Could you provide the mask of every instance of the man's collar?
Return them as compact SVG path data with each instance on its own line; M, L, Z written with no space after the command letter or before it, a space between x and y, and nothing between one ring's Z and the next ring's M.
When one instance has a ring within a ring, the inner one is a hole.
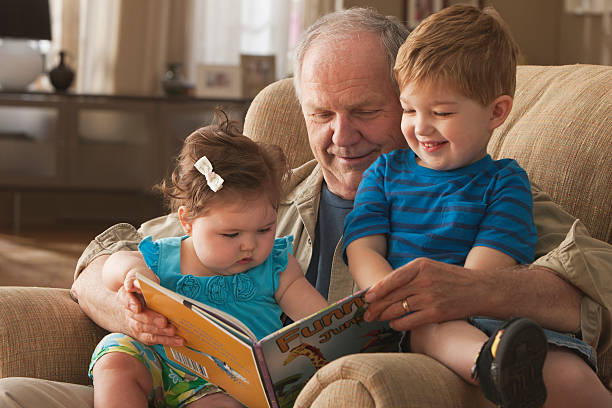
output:
M320 194L321 188L323 181L323 174L320 164L314 159L297 168L292 170L292 175L288 184L288 193L281 201L282 204L290 204L294 202L297 204L307 201Z

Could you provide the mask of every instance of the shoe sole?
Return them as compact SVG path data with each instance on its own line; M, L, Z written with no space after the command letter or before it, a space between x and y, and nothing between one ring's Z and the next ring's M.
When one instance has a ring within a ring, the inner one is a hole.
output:
M505 328L498 346L495 358L491 365L492 379L498 389L500 397L500 408L537 408L542 406L546 399L547 394L542 375L542 369L546 357L548 344L544 333L540 326L528 319L519 319Z

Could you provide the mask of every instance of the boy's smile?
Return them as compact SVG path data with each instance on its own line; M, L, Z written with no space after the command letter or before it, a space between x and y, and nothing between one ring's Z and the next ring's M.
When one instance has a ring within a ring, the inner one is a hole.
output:
M450 170L460 168L479 160L485 156L487 145L493 130L491 122L493 104L486 106L457 92L453 87L441 82L430 82L416 86L410 83L401 91L400 100L403 110L401 126L402 132L411 149L415 152L419 165L437 170Z

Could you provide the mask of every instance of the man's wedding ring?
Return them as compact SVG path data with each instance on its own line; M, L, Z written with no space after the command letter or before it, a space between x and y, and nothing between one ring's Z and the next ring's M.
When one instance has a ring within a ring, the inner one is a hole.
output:
M409 304L408 303L407 298L404 298L401 303L401 304L403 308L407 313L411 313L411 309Z

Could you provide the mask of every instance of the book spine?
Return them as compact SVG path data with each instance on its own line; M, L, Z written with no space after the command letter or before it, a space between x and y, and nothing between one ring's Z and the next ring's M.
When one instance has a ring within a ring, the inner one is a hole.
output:
M271 378L269 372L268 367L265 360L263 351L260 342L254 344L253 347L260 372L261 376L263 380L266 393L268 397L269 402L272 408L280 408L276 396Z

